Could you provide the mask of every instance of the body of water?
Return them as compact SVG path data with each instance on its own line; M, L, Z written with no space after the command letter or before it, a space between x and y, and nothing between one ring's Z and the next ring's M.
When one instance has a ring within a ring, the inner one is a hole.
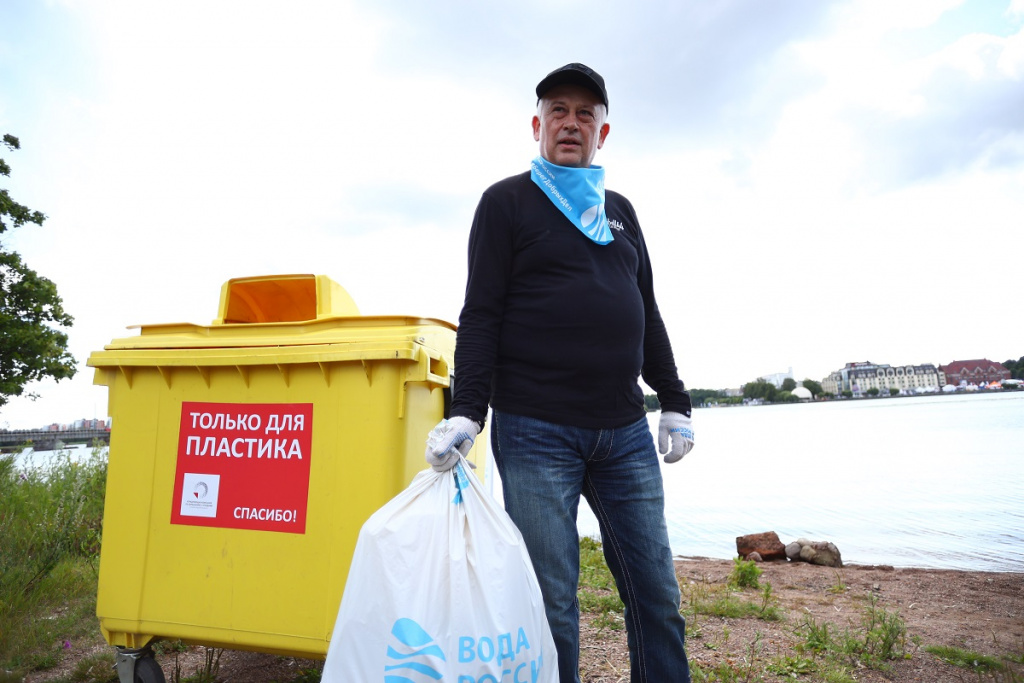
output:
M1024 572L1024 392L834 401L825 403L698 409L693 412L697 447L680 462L663 466L666 494L666 515L672 549L678 556L735 557L737 536L774 530L784 544L801 537L835 543L847 563L995 571ZM579 529L585 535L598 535L598 524L585 503L580 506ZM24 452L17 459L21 465L45 466L55 454ZM69 450L73 461L89 457L90 448L80 445ZM655 435L659 415L648 416Z
M673 552L682 556L736 557L736 536L774 530L785 544L802 537L835 543L847 563L976 570L1024 572L1024 392L1008 393L835 401L824 403L700 409L693 411L696 448L679 463L663 466L666 492L666 515ZM597 521L583 503L578 524L583 534L597 534ZM650 414L652 429L656 434L658 414Z
M14 463L17 468L36 468L45 470L65 458L73 462L84 462L90 459L93 453L93 446L86 444L69 444L57 451L36 451L30 447L14 453ZM107 446L102 446L100 451L104 454L107 450Z

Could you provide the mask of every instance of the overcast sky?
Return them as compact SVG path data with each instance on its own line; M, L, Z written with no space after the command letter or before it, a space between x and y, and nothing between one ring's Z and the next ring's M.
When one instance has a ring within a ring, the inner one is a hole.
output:
M34 384L39 400L15 399L0 410L0 427L25 428L107 415L106 387L94 387L86 358L113 339L138 334L130 325L172 322L209 323L216 315L221 284L232 277L284 273L325 274L347 288L364 314L406 314L457 321L464 286L466 239L476 201L489 183L526 170L538 150L530 129L535 85L549 70L579 60L602 72L609 86L611 134L594 162L607 167L607 185L628 195L637 209L654 263L657 296L672 337L680 373L689 387L728 388L780 371L818 380L850 361L922 365L985 357L998 361L1024 356L1024 317L1020 312L1024 243L1024 0L675 0L671 2L402 2L4 0L0 5L0 132L19 136L22 150L2 153L13 173L1 181L16 200L49 216L43 228L32 225L4 234L2 243L55 283L71 316L70 349L82 365L73 381Z

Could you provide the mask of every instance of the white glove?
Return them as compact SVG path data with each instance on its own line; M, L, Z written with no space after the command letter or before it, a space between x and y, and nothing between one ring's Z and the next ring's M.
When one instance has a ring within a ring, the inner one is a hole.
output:
M425 459L435 471L442 472L450 470L457 464L461 456L466 456L471 448L475 438L480 433L480 426L478 422L465 417L454 416L448 419L443 420L429 433L426 443Z
M664 455L664 463L674 463L683 458L694 446L694 437L691 418L680 413L668 411L663 411L660 418L658 434L659 452ZM669 447L671 439L671 450Z

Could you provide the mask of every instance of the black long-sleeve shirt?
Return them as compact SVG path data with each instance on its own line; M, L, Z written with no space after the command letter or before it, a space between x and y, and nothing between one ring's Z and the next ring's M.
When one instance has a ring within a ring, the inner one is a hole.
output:
M622 427L642 417L645 412L638 376L656 391L663 409L690 415L690 400L677 373L670 342L654 296L651 265L636 214L630 202L618 193L607 191L605 208L615 241L598 246L579 231L532 181L528 172L499 181L485 191L478 205L470 234L467 288L457 333L452 414L484 421L489 403L493 408L555 423L593 429Z

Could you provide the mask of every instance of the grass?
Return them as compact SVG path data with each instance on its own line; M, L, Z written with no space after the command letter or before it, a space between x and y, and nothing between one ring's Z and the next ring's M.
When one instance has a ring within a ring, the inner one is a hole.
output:
M707 579L687 584L684 590L684 603L690 607L684 611L687 621L687 636L690 642L699 641L703 638L702 620L708 616L728 620L756 619L764 621L779 621L783 619L770 583L760 584L761 569L753 562L735 558L733 568L724 585L711 584ZM756 631L754 638L739 656L720 663L706 670L697 663L690 664L693 683L749 683L766 680L765 674L791 676L800 675L805 666L795 661L781 664L774 671L764 660L762 634ZM714 650L719 648L719 643L703 642L704 647ZM730 631L725 625L721 637L728 643ZM758 597L747 599L755 590Z
M600 542L590 537L585 537L580 540L580 580L577 596L581 612L596 614L592 624L602 630L606 629L617 631L624 629L624 606L615 587L614 579L605 561Z
M685 613L687 620L687 638L700 639L700 621L705 615L733 619L753 618L768 621L778 621L783 617L769 583L762 585L757 581L762 571L752 562L738 560L730 581L724 586L713 585L706 581L688 584L685 591L686 601L690 606L690 611ZM594 615L591 623L601 629L620 630L624 628L622 603L617 594L613 577L605 562L599 540L584 537L580 542L580 582L578 596L581 611ZM693 683L734 683L763 680L762 643L758 634L739 660L720 665L711 671L703 671L697 666L692 667ZM745 599L742 586L757 590L757 598ZM715 644L707 644L713 649Z
M74 668L69 678L72 683L95 683L117 681L117 676L114 669L115 661L114 651L110 651L87 657L79 661Z
M809 653L833 666L844 666L853 669L864 667L885 671L890 668L888 663L894 660L911 657L916 646L909 645L905 623L897 612L890 612L879 607L875 596L871 596L871 600L864 610L859 627L848 627L841 630L829 622L820 622L810 615L805 615L794 631L799 638L796 648L799 653Z
M998 670L1003 668L1003 663L997 658L950 646L927 646L925 650L952 665L985 673Z
M792 652L767 661L760 646L761 634L757 633L742 654L705 670L698 664L691 666L694 683L747 683L785 679L798 679L823 683L855 683L854 671L865 668L887 671L891 661L912 655L905 624L899 614L881 609L873 595L857 625L841 629L829 622L820 622L806 614L794 631L797 641ZM724 584L711 584L706 579L688 584L684 590L689 639L699 641L702 636L701 620L707 617L729 620L758 619L765 621L783 621L785 616L778 606L770 583L759 581L762 573L755 563L735 558L733 569ZM831 592L846 591L845 582L840 573ZM709 649L718 649L718 643L703 643ZM726 625L722 631L725 641L730 635ZM750 596L755 590L759 596L755 599Z
M954 666L965 669L977 675L979 679L986 677L990 680L1008 683L1020 683L1024 678L1013 669L1010 664L1021 664L1024 656L999 658L951 646L925 646L925 651Z
M46 463L31 460L23 467L16 467L13 455L0 455L0 588L0 683L19 681L29 672L53 670L74 648L103 644L95 614L98 583L98 566L107 465L105 450L97 445L83 461L73 461L69 451L60 451ZM60 683L109 683L117 680L114 648L79 659ZM205 661L197 672L185 678L177 668L169 678L175 683L216 683L221 650L207 649ZM185 650L180 642L157 643L156 651L177 653Z
M59 452L50 462L17 467L12 454L0 455L0 579L0 669L15 676L33 670L45 670L58 665L64 652L95 627L95 602L106 467L104 451L97 446L83 462L73 462L68 451Z
M696 635L700 619L703 615L731 619L754 618L770 621L782 620L782 614L777 605L771 584L766 582L763 586L757 581L762 571L755 566L756 572L750 571L747 566L755 563L737 559L738 562L732 573L724 586L710 584L706 579L688 584L684 592L686 602L691 607L686 620L694 625L691 635ZM758 598L754 600L747 600L740 584L758 589Z
M696 664L691 669L694 683L745 683L783 679L797 679L827 683L855 683L854 670L865 668L887 671L889 661L909 656L905 624L898 614L884 611L873 601L865 609L859 627L840 630L828 622L820 622L807 614L793 632L799 638L793 653L765 661L759 646L761 637L759 632L740 657L719 664L706 671ZM706 588L690 591L690 602L694 617L701 615L712 615L728 619L767 618L763 606L759 610L757 603L738 599L729 588L711 591ZM764 598L770 597L770 590L762 590ZM771 618L782 618L777 612L771 612Z
M580 541L580 584L581 590L592 591L600 591L615 590L614 579L605 561L601 544L599 540L589 537L583 537Z
M847 590L844 574L841 570L832 570L836 580L833 585L828 588L829 592L835 594L841 594Z

